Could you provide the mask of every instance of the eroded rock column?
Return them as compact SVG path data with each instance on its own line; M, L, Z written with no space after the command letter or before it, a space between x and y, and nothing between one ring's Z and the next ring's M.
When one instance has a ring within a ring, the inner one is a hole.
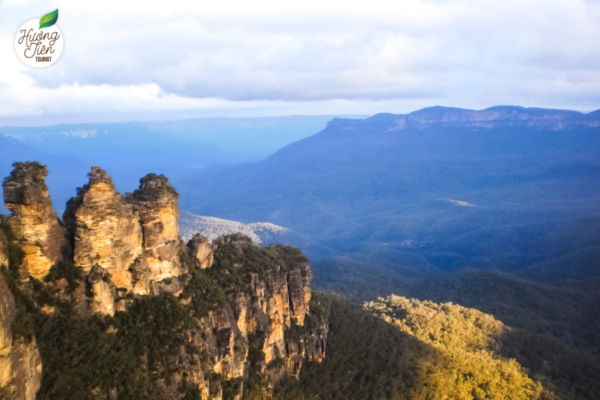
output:
M178 255L179 247L179 232L178 221L180 212L178 204L178 194L164 175L149 174L140 180L140 188L126 198L127 202L131 204L134 210L139 217L143 234L143 248L148 268L150 281L159 282L168 278L177 277L183 273Z
M72 236L74 257L74 264L82 269L92 287L94 311L112 314L111 299L111 291L97 278L105 272L104 280L112 283L117 290L128 291L133 289L131 268L142 256L142 234L141 227L131 205L127 204L121 195L116 191L111 178L100 167L94 166L89 174L89 183L78 190L77 196L68 201L64 219ZM90 277L90 272L94 269L94 274Z
M14 168L9 177L5 178L3 183L5 204L12 214L9 218L8 222L18 239L25 254L25 262L30 276L42 280L48 273L51 267L62 258L61 251L62 247L65 243L65 232L59 222L51 201L45 181L48 171L46 167L36 162L19 162L13 164Z

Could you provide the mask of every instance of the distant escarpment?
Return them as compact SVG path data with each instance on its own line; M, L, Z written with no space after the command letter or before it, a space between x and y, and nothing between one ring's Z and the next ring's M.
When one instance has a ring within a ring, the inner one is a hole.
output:
M388 131L396 131L400 130L436 128L444 127L449 128L489 128L512 127L532 127L540 129L558 130L571 129L577 127L600 127L600 113L596 112L585 114L576 111L535 108L528 108L516 106L496 106L481 110L472 110L437 106L425 108L408 114L394 114L382 113L363 120L334 118L330 124L332 126L346 127L350 129L358 127L365 129L386 127Z
M223 236L210 242L198 233L186 244L179 236L178 194L164 175L150 174L141 179L139 189L124 196L117 192L109 175L99 167L92 167L88 181L67 204L62 223L54 213L44 180L49 171L39 163L17 163L13 172L4 182L6 207L13 213L0 225L7 235L0 233L0 265L4 269L0 284L0 346L0 393L10 399L33 399L38 388L37 399L216 399L269 398L277 382L284 378L297 377L304 364L310 361L320 362L325 356L328 328L328 303L311 299L311 267L299 249L281 245L254 247L251 239L241 234Z

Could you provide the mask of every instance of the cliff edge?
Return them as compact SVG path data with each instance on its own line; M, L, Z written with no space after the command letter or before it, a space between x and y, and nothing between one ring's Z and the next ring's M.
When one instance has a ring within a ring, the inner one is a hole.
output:
M6 207L13 213L2 226L11 232L11 238L0 237L0 264L5 264L0 285L2 343L0 387L9 388L14 399L33 399L39 387L38 400L69 390L77 398L110 399L128 398L161 399L240 399L245 390L257 398L270 398L275 384L285 377L296 377L306 361L321 361L325 356L328 326L326 306L311 301L311 269L308 261L298 249L283 245L255 246L250 238L241 234L225 235L210 242L198 233L186 244L180 237L178 194L164 175L149 174L141 179L139 189L124 196L117 192L110 176L99 166L92 167L88 181L67 204L62 223L55 215L44 179L49 171L38 163L16 163L14 172L4 182ZM18 314L28 323L30 338L28 344L14 332ZM40 359L45 361L43 377Z

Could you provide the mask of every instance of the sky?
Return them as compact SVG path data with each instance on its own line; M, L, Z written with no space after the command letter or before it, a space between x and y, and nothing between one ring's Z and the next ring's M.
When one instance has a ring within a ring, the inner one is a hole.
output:
M286 115L405 113L435 105L480 109L498 105L572 109L587 112L600 109L600 0L322 0L188 1L0 0L0 126L30 126L71 122L111 122L215 116L239 117ZM43 69L31 69L19 60L14 49L15 36L21 24L59 8L58 25L65 39L63 55L54 65Z

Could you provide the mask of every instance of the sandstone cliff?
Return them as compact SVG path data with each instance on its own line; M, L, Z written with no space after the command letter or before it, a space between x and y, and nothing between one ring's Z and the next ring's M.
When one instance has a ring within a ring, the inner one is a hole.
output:
M40 385L42 368L40 356L35 340L27 341L23 338L15 336L15 329L19 316L16 309L14 297L7 285L4 276L0 273L0 398L8 400L34 400ZM8 266L8 248L4 234L0 229L0 266Z
M166 177L150 174L140 180L140 188L125 198L116 191L110 176L99 167L92 167L88 184L79 189L76 197L68 201L64 219L72 238L74 264L83 269L92 298L91 305L92 311L112 315L117 310L124 310L128 293L139 295L158 294L162 292L179 293L182 288L178 281L167 283L161 282L183 274L178 254L181 244L178 235L177 219L179 215L178 196Z
M321 361L325 355L328 324L326 314L311 315L311 271L308 261L298 249L277 245L258 247L246 235L234 234L215 239L212 244L202 235L196 235L185 245L179 237L177 193L164 175L150 174L140 180L140 189L124 197L117 192L110 177L99 167L92 167L88 184L78 189L77 196L69 200L64 216L72 253L66 247L62 261L58 256L48 267L43 280L27 283L27 294L17 288L28 276L16 277L17 303L2 280L0 284L2 323L1 383L21 399L33 398L40 383L41 366L35 338L28 344L12 340L17 309L22 309L36 321L37 340L49 372L39 398L68 390L81 398L114 399L133 390L139 398L172 400L191 397L205 399L240 399L244 390L252 390L261 398L268 397L278 381L285 377L298 375L305 361ZM30 176L45 176L46 168L22 164L39 175L22 174L20 164L13 173L10 199L15 199L13 186L24 193L40 193L40 182ZM8 258L6 241L0 235L0 263ZM29 232L36 226L26 219L20 219L21 232ZM44 185L46 200L44 212L50 215L51 205ZM52 249L39 245L41 254L54 254ZM109 315L109 319L90 318L90 314Z
M3 231L0 231L0 267L3 266L8 266L9 258L8 240L7 239Z
M62 258L61 252L64 242L64 230L60 225L52 204L45 181L48 172L46 167L36 162L14 163L14 169L9 177L5 178L3 183L5 207L13 213L7 221L18 238L25 255L25 262L30 275L37 279L43 279L48 273L53 264Z
M127 204L116 190L111 178L99 167L93 167L89 175L89 183L78 189L77 196L69 200L63 217L72 237L73 259L76 266L81 268L84 274L88 275L93 297L92 310L108 314L114 314L114 298L117 292L106 282L101 279L106 272L115 288L127 292L132 290L132 273L129 268L142 254L142 231L131 205Z
M179 196L168 180L164 175L149 174L140 180L140 188L125 199L132 205L140 221L143 233L143 243L144 255L147 261L150 281L159 282L165 279L181 275L182 271L177 253L180 245L178 220L180 212L177 202ZM141 293L143 289L135 292Z
M202 397L221 398L224 388L228 394L233 390L231 382L238 382L256 373L263 377L263 395L268 396L277 382L285 377L298 375L305 361L321 361L325 355L328 326L327 319L322 316L311 316L309 312L311 270L306 259L295 249L285 246L262 248L254 246L250 238L240 233L219 238L214 243L214 265L208 269L202 268L202 259L197 259L195 251L190 251L182 259L188 270L192 271L188 285L180 297L182 302L189 305L198 327L191 332L189 342L196 351L190 351L190 346L177 347L167 356L172 373L170 384L161 381L161 390L171 398L178 398L175 390L185 382L198 387ZM198 289L203 290L217 281L221 282L219 290L224 296L220 297L213 294L207 300L215 303L203 314L196 312L208 305L199 298ZM235 398L241 398L244 385L239 385ZM207 239L195 236L196 243L204 243ZM201 354L206 357L203 363Z

